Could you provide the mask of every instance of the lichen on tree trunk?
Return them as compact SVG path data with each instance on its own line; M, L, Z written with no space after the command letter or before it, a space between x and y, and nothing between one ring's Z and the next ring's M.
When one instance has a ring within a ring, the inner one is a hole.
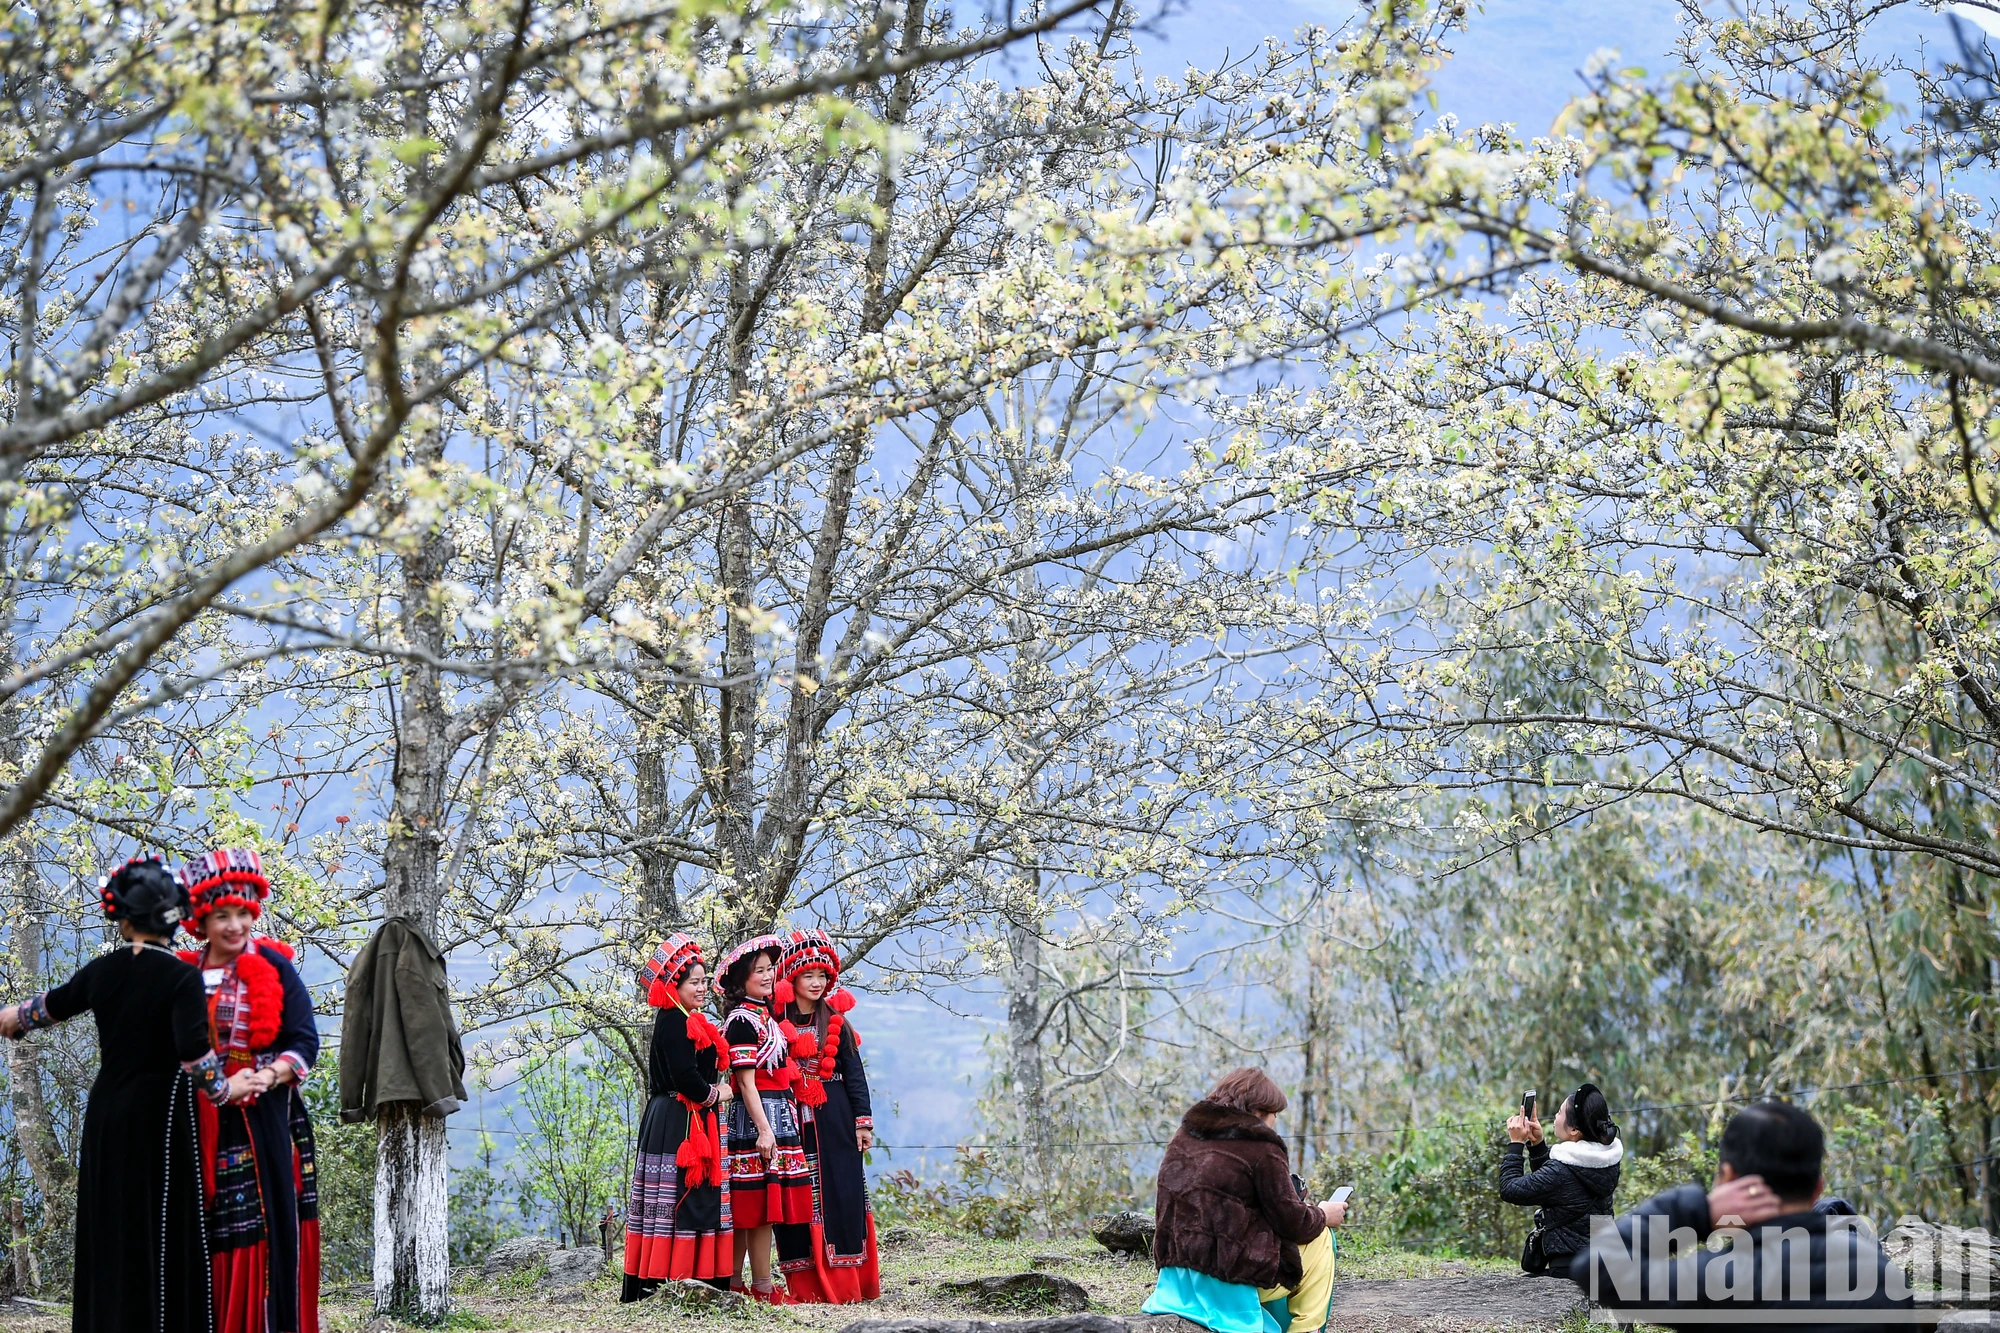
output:
M449 1312L448 1202L445 1118L423 1114L416 1102L396 1102L383 1105L377 1116L378 1140L374 1235L375 1311L413 1322L432 1324L443 1322Z

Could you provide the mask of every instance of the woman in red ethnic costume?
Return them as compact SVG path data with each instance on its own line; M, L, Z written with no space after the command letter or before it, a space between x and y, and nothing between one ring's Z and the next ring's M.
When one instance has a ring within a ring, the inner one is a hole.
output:
M722 1139L716 1107L731 1100L722 1033L700 1008L709 999L707 970L693 939L677 933L658 946L640 973L650 1005L657 1009L649 1055L649 1099L641 1123L628 1206L622 1303L645 1299L666 1280L697 1279L726 1289L736 1268L729 1191L724 1188Z
M803 1141L818 1208L806 1247L798 1248L789 1232L779 1236L779 1259L790 1297L797 1302L850 1303L880 1297L880 1276L874 1225L867 1195L863 1156L873 1145L871 1105L858 1034L846 1019L855 1002L852 993L839 986L839 955L824 931L793 931L782 955L774 997L784 1026L808 1037L799 1060L803 1076L798 1095L804 1115Z
M190 895L189 931L204 944L180 955L202 970L213 1045L227 1073L246 1075L254 1093L243 1102L199 1108L204 1192L217 1333L318 1333L320 1245L312 1129L298 1086L317 1057L319 1041L310 995L295 968L290 947L252 932L270 888L255 850L219 848L182 867L178 876Z
M786 1304L786 1297L774 1291L771 1274L774 1230L788 1248L808 1235L813 1217L813 1190L803 1150L795 1089L799 1075L790 1038L769 1009L782 944L776 936L764 934L736 945L722 961L717 985L725 1000L724 1032L738 1094L729 1119L729 1167L737 1272L746 1253L750 1261L753 1298L771 1304Z

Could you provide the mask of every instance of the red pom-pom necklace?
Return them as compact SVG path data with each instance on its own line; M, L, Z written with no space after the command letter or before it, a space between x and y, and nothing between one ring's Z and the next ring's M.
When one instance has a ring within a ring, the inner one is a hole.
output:
M836 1075L844 1023L843 1014L854 1006L852 993L836 987L820 1000L829 1009L825 1042L821 1045L813 1032L796 1028L788 1022L785 1026L788 1035L794 1034L793 1051L804 1063L801 1068L802 1082L799 1097L804 1104L814 1107L824 1105L827 1099L824 1081Z

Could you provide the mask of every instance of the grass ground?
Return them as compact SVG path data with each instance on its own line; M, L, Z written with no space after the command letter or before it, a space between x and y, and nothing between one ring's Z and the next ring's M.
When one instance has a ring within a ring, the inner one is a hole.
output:
M656 1301L619 1306L617 1276L608 1275L565 1300L534 1291L528 1275L492 1283L468 1275L460 1284L451 1328L505 1330L515 1333L623 1333L627 1330L666 1329L688 1333L749 1333L753 1330L837 1330L858 1319L921 1315L965 1317L982 1313L940 1290L944 1282L1019 1272L1038 1266L1080 1283L1090 1294L1094 1311L1135 1314L1153 1286L1154 1272L1150 1262L1112 1257L1087 1237L1001 1241L975 1237L922 1234L914 1239L882 1245L883 1299L860 1307L802 1306L773 1309L759 1306L731 1315L699 1314ZM1362 1244L1343 1253L1340 1272L1343 1278L1438 1276L1475 1271L1507 1271L1507 1263L1441 1260L1397 1249ZM370 1320L365 1300L329 1302L327 1333L356 1333ZM1052 1265L1044 1257L1061 1255L1070 1261Z
M931 1314L946 1317L972 1317L982 1313L943 1292L940 1285L954 1280L1026 1271L1042 1256L1067 1256L1068 1263L1038 1265L1081 1284L1090 1293L1093 1309L1107 1313L1136 1313L1154 1283L1151 1263L1111 1257L1086 1236L1000 1241L975 1237L922 1234L882 1246L883 1298L863 1306L754 1307L728 1316L698 1313L656 1300L620 1306L615 1273L560 1298L533 1290L533 1273L488 1281L469 1271L456 1281L454 1312L445 1327L460 1330L505 1330L509 1333L627 1333L632 1330L668 1330L672 1333L752 1333L839 1329L858 1319ZM1356 1239L1341 1251L1341 1279L1434 1277L1512 1270L1506 1261L1444 1259ZM325 1333L359 1333L373 1318L364 1292L350 1289L327 1292L322 1307ZM68 1328L67 1308L43 1310L0 1305L0 1329L8 1333L57 1333Z

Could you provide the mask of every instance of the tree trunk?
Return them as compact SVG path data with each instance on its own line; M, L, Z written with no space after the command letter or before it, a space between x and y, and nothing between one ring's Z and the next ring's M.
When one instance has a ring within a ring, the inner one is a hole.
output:
M374 1230L375 1312L422 1324L440 1324L449 1312L449 1263L446 1223L448 1200L445 1118L425 1115L415 1101L383 1104L377 1116L378 1142Z
M43 1249L57 1256L57 1268L67 1270L73 1237L73 1210L77 1176L70 1158L56 1134L44 1093L40 1042L33 1038L11 1044L8 1053L11 1107L21 1151L44 1202L40 1227ZM27 873L17 868L16 881L23 903L14 927L14 947L24 994L41 990L43 982L42 917L31 900L35 888Z
M1309 1176L1310 1155L1314 1146L1318 1115L1321 1105L1317 1092L1320 1073L1319 1045L1321 1033L1319 996L1321 965L1320 951L1309 944L1306 953L1306 1001L1301 1075L1294 1161L1301 1177Z
M635 756L635 830L640 846L636 858L642 911L646 917L665 932L685 926L686 918L678 899L676 881L678 858L658 842L673 826L673 793L668 777L668 749L671 742L663 725L635 716L639 736Z
M375 1196L374 1287L376 1310L425 1323L442 1322L449 1304L447 1181L445 1119L421 1114L416 1104L390 1103L378 1111L378 1165ZM452 721L438 670L421 660L403 667L391 814L384 859L386 915L406 919L437 939L445 886L440 875L444 842L444 797L453 749ZM433 532L402 563L401 627L410 645L434 659L444 656L444 627L433 594L453 555L448 538ZM414 463L431 463L442 456L441 440L434 431L416 445Z
M1028 1146L1026 1184L1040 1211L1047 1213L1051 1177L1049 1128L1039 1030L1042 1017L1039 1001L1041 946L1038 924L1020 919L1009 925L1009 964L1007 972L1009 1059L1016 1100L1021 1142Z

